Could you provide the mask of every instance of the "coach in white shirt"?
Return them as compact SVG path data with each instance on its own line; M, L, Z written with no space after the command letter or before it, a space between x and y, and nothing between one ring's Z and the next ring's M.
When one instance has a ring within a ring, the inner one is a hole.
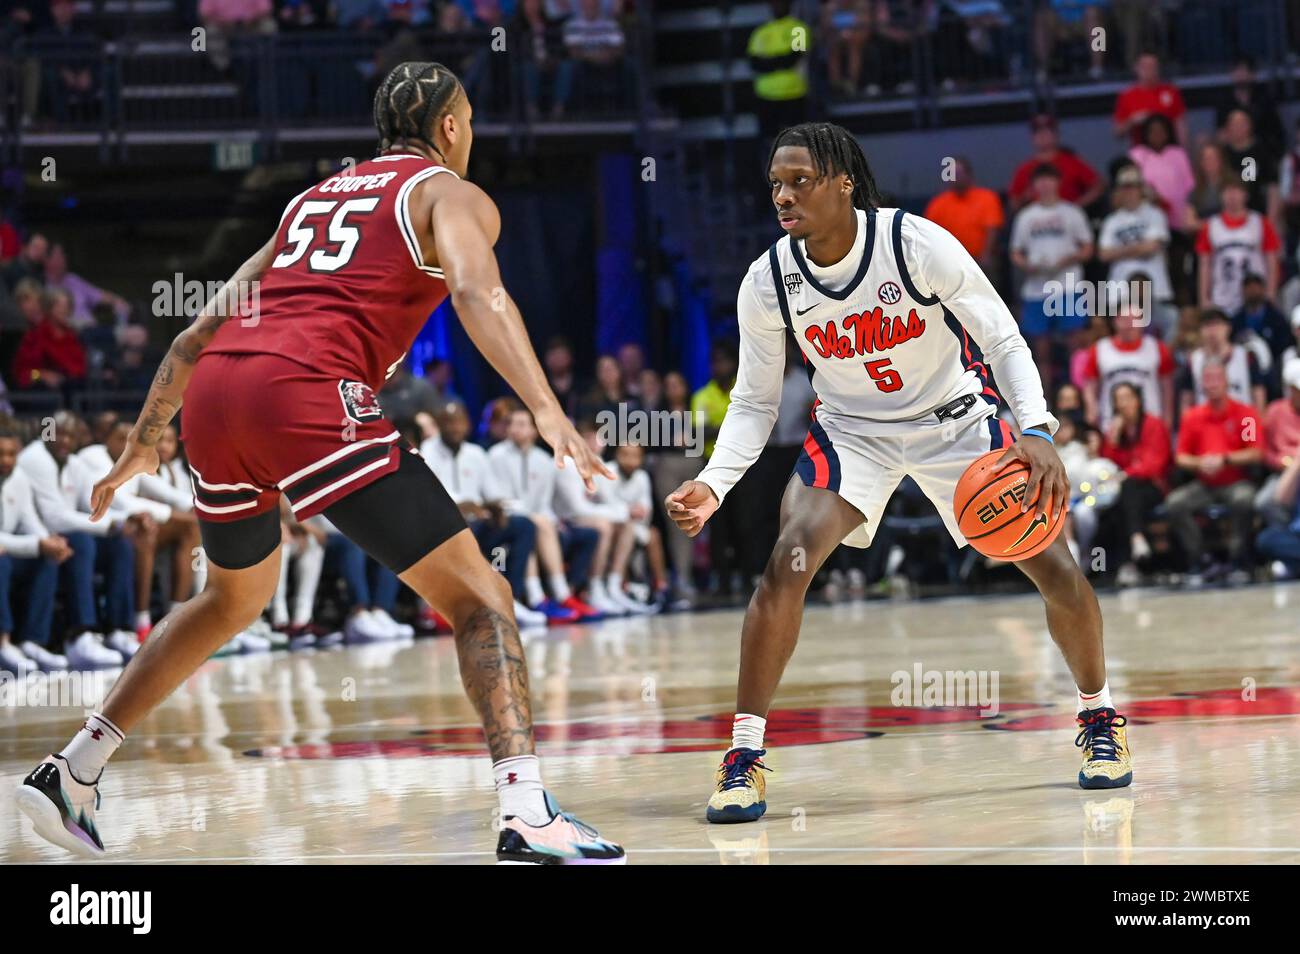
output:
M437 416L439 435L425 440L420 447L421 455L462 512L482 551L503 573L510 585L515 598L517 622L521 625L544 625L547 619L527 608L526 569L535 550L537 530L532 520L523 515L506 513L500 504L497 487L493 483L487 451L467 440L472 425L464 406L454 402L446 405ZM499 548L505 549L504 565L494 558Z
M119 665L139 647L134 630L134 547L131 539L139 532L140 519L120 512L96 523L90 520L90 496L96 476L75 453L76 436L82 426L78 416L63 410L53 418L50 440L35 439L19 453L16 467L30 480L40 521L50 530L67 538L73 554L63 565L72 597L68 604L69 623L75 636L67 645L68 662L75 668L92 668ZM98 562L105 574L107 623L114 628L105 639L98 634L93 575Z
M536 559L530 562L525 581L527 604L556 620L569 621L599 613L573 595L587 582L591 562L599 539L596 531L586 527L561 523L553 508L557 470L552 456L535 445L538 435L531 413L523 408L511 412L507 424L507 437L488 451L489 477L494 496L500 500L507 513L526 515L536 527ZM552 599L547 599L539 574L533 567L539 563L545 574ZM564 570L566 557L569 563L571 580L566 577Z
M171 592L169 610L194 595L194 563L201 544L198 522L192 506L192 491L174 487L158 476L141 474L134 477L117 490L109 508L139 519L140 531L134 538L135 612L131 625L142 638L152 626L150 607L155 560L160 552L171 552ZM103 444L93 444L82 449L78 454L95 480L107 474L126 445L131 425L120 420L108 431Z
M54 604L58 581L58 566L73 554L66 540L49 532L37 515L32 489L27 477L15 469L21 443L15 431L0 429L0 668L20 675L37 668L48 671L68 668L67 657L49 651ZM25 602L22 623L16 628L10 599L15 589L24 592ZM19 645L14 645L13 636L18 637Z

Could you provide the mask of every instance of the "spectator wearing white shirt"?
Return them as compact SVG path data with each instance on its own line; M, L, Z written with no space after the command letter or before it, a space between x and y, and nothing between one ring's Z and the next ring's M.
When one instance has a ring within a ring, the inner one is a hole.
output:
M658 528L652 524L654 501L652 483L649 473L644 469L645 449L636 443L617 446L615 453L616 469L616 484L613 494L628 507L633 545L623 554L615 552L609 579L611 587L621 587L622 580L626 577L628 564L637 547L644 548L648 565L651 586L655 597L654 604L661 607L667 603L669 580L662 537Z
M421 455L462 513L481 550L492 565L504 574L514 594L517 621L521 627L547 624L547 616L528 609L526 581L527 569L536 545L537 526L527 516L506 513L499 500L495 499L487 452L467 439L472 425L463 404L450 402L437 415L437 435L424 440L420 446Z
M67 607L71 634L64 647L72 669L115 667L131 657L139 644L132 626L134 614L134 538L140 535L147 516L118 511L97 522L90 519L90 495L97 476L75 452L81 421L76 415L64 410L53 418L49 440L35 439L19 453L16 467L30 480L40 520L49 530L66 538L73 555L61 565L70 598ZM97 565L105 577L106 623L113 628L105 638L98 632L94 577Z
M598 533L590 528L561 522L553 510L557 469L552 455L535 446L538 434L530 411L514 408L507 419L506 438L488 450L489 478L494 489L489 496L501 502L506 512L526 515L534 524L537 532L535 553L526 572L525 586L528 605L557 623L601 616L599 611L578 599L573 590L581 590L588 578L591 562L599 540ZM542 585L540 572L545 572L550 599ZM567 559L570 575L564 574Z
M1051 381L1050 351L1053 335L1062 335L1085 326L1089 317L1072 294L1083 274L1082 265L1093 255L1092 229L1081 209L1060 196L1060 173L1055 166L1044 163L1033 172L1032 185L1035 200L1021 210L1013 222L1010 244L1011 261L1024 274L1020 328L1033 348L1042 381Z
M135 538L135 630L142 639L152 626L150 607L155 564L159 554L170 550L171 592L167 612L194 595L194 563L201 546L198 522L192 506L192 496L176 490L152 475L137 475L115 492L112 505L143 519L143 532ZM106 475L125 448L132 427L127 422L117 421L106 431L103 444L91 444L77 454L89 467L96 480Z
M1157 320L1157 331L1162 334L1173 321L1166 315L1173 295L1166 262L1166 250L1170 237L1167 218L1160 210L1144 198L1142 174L1136 165L1125 165L1115 174L1114 209L1102 222L1098 240L1098 258L1109 265L1108 279L1112 284L1112 295L1116 294L1116 285L1133 281L1135 275L1142 274L1150 283L1149 292L1144 292L1143 302Z
M572 525L590 528L598 534L598 542L593 556L587 602L606 615L647 614L654 611L652 607L626 594L623 589L623 574L636 539L636 527L628 505L617 496L615 482L598 475L594 476L595 492L588 493L581 475L572 467L557 472L556 495L554 508L560 517ZM582 420L578 425L579 432L596 455L602 455L605 448L594 420Z
M15 431L0 429L0 669L20 675L35 669L48 671L66 669L69 663L65 656L52 652L49 647L55 599L59 577L58 566L73 554L65 539L48 531L37 515L34 496L27 476L15 469L21 443ZM16 629L12 599L20 593L24 600L21 623Z

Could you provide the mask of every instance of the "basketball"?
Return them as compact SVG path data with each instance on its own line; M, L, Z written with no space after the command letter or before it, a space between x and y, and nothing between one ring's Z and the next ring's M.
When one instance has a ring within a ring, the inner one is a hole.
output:
M1024 497L1030 473L1028 465L1015 460L999 472L995 466L1006 450L998 449L980 456L964 472L955 489L953 504L961 532L979 553L1002 561L1015 562L1037 555L1047 548L1060 532L1066 508L1036 516L1032 509L1022 513L1020 507Z

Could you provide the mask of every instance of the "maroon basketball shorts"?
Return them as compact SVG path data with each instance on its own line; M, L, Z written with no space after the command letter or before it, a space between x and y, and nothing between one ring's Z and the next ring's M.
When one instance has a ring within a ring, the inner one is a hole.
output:
M182 436L192 475L196 511L201 520L220 523L247 519L278 508L282 493L299 521L320 513L332 504L395 471L407 446L391 423L384 418L374 392L365 384L324 374L277 354L204 354L197 363L185 393Z

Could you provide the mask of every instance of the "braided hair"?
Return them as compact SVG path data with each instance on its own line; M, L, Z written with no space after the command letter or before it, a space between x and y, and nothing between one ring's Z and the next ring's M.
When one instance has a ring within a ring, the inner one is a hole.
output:
M765 168L766 175L777 150L785 146L799 146L808 150L818 177L823 178L830 174L845 174L854 185L852 199L854 207L865 211L881 207L881 198L865 156L857 140L849 131L838 125L824 122L810 122L789 127L781 131L774 139Z
M432 62L404 62L393 68L379 86L374 99L374 120L380 138L379 151L384 152L394 147L412 142L423 143L442 156L442 152L432 140L432 131L438 121L452 109L464 89L456 75L445 66Z

